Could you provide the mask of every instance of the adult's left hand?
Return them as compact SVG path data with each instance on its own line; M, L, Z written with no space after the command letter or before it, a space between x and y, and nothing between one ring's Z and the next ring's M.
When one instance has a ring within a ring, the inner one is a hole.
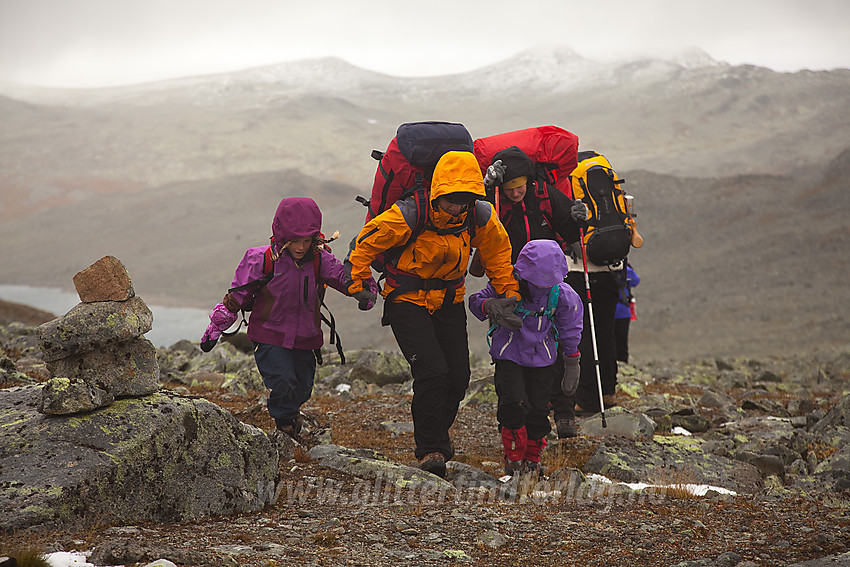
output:
M586 206L580 199L575 199L571 207L570 214L572 219L577 222L586 222L588 218L588 210Z

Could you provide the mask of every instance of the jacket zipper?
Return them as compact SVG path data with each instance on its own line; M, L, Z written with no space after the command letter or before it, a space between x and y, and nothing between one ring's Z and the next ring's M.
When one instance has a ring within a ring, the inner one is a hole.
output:
M508 339L503 347L500 349L499 353L500 357L511 343L513 338L514 333L510 331Z
M528 218L527 210L524 199L522 202L523 217L527 236L526 237L526 242L531 241L530 227Z

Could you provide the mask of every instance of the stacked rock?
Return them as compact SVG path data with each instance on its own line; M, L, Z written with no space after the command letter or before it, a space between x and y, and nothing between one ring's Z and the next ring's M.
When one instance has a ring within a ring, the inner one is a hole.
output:
M38 341L47 367L52 377L43 387L39 411L46 414L63 415L89 411L110 405L116 398L145 396L158 390L160 373L154 345L142 336L152 328L153 315L143 300L135 295L129 275L125 267L117 258L106 256L75 275L73 281L81 302L63 316L43 324L37 328Z

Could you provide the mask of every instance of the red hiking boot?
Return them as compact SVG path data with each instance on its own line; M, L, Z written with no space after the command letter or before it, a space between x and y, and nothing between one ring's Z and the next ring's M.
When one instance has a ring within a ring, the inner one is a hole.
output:
M523 464L526 471L532 472L536 471L539 477L543 475L543 468L540 462L541 460L542 454L547 444L545 437L538 440L527 440L526 451L525 451Z
M501 433L504 450L505 470L505 474L512 476L522 471L523 459L526 453L527 439L527 434L525 426L518 429L509 429L506 427L501 427Z

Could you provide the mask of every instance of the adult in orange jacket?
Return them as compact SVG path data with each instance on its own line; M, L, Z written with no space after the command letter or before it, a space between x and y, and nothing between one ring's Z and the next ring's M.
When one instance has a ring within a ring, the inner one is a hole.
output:
M362 285L371 275L370 264L382 254L386 262L386 278L382 294L385 299L382 323L391 327L399 347L410 365L414 383L411 410L414 424L415 454L424 470L444 477L447 462L455 453L448 433L467 389L470 375L464 280L472 247L479 249L485 270L508 313L519 296L518 285L512 273L510 240L492 205L483 200L485 194L482 175L472 152L447 152L435 166L428 198L418 204L415 195L397 203L367 223L356 238L346 261L350 281L349 294L364 301L370 294ZM419 207L427 207L424 227L420 227Z

